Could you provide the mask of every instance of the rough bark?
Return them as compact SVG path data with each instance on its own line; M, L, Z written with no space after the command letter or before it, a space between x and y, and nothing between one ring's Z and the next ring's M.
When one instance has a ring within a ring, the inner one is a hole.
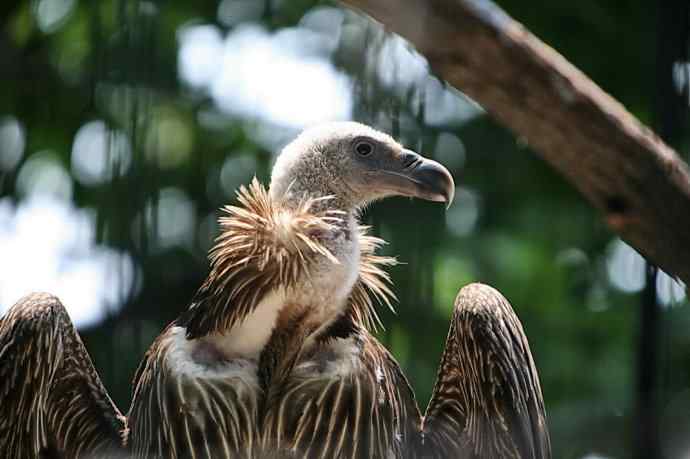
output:
M674 151L616 101L564 58L491 3L481 0L343 0L345 4L365 12L414 44L427 59L435 73L479 103L493 116L531 146L533 150L565 176L596 208L602 211L609 226L638 251L667 272L676 275L690 286L690 176L687 166Z

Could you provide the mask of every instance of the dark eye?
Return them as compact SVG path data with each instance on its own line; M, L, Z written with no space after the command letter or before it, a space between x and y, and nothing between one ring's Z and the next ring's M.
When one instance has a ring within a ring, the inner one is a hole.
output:
M374 145L370 141L364 140L360 140L355 143L354 148L357 154L361 156L368 156L372 154L374 150Z

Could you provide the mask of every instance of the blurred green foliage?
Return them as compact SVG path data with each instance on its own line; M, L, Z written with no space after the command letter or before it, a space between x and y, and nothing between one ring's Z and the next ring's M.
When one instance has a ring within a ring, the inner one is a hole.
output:
M527 332L541 377L556 458L581 458L593 453L609 457L630 457L635 387L635 357L639 294L620 290L610 280L610 263L617 239L578 193L511 134L485 115L429 125L416 88L398 92L377 81L373 64L380 56L371 53L386 40L378 25L370 23L368 43L342 40L332 57L336 67L354 79L354 117L390 131L450 166L460 187L454 206L447 215L437 204L394 199L374 205L363 218L390 243L384 250L404 263L392 269L398 297L397 314L381 313L387 328L380 337L395 354L416 390L422 409L430 394L457 290L468 282L481 281L497 287L513 304ZM208 270L205 255L214 234L216 209L234 198L220 177L226 158L242 157L250 175L239 169L228 172L237 185L255 173L266 183L274 152L255 137L257 121L223 113L208 94L181 82L178 69L180 29L191 24L212 24L225 33L239 25L220 21L218 1L59 0L66 13L40 16L48 1L5 0L0 7L0 116L19 120L26 135L24 154L12 168L0 171L0 194L17 204L30 192L18 185L23 165L42 155L74 174L73 144L83 124L98 120L125 138L131 152L131 167L117 167L119 143L110 141L114 173L104 183L86 184L72 177L67 197L76 207L95 210L98 242L131 254L136 263L136 288L127 294L124 306L81 332L107 388L122 410L129 404L132 374L151 341L187 304ZM635 1L525 2L501 0L500 5L595 80L645 122L652 124L657 23L652 3ZM670 457L680 457L674 448L690 434L690 327L690 312L685 302L672 301L664 307L663 318L660 407L664 442ZM271 31L295 26L317 1L266 1L255 19ZM159 245L156 236L174 229L179 221L164 221L166 197L174 196L181 189L192 206L193 223L181 244ZM444 134L457 151L437 148ZM687 136L678 143L686 156ZM470 106L458 96L457 105Z

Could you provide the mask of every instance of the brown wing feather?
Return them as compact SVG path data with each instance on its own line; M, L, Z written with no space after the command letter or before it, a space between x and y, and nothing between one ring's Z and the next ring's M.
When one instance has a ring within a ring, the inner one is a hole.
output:
M193 371L174 371L172 367L179 366L173 346L173 326L169 326L154 342L137 372L132 404L128 415L132 455L136 458L221 458L254 457L257 448L259 388L248 384L243 378L208 367Z
M10 309L0 324L0 449L5 457L36 457L40 454L55 454L61 457L101 457L123 453L122 439L126 432L125 420L111 400L101 382L83 344L62 304L52 295L39 293L24 297Z
M355 362L350 362L351 356L337 356L331 347L338 338L324 342L311 351L295 367L267 408L264 431L264 448L279 457L322 458L404 458L409 452L406 447L418 436L420 416L412 391L393 358L367 331L356 326L350 338L357 349ZM352 371L333 372L332 365L352 365Z
M456 300L454 316L452 321L433 394L424 419L422 452L425 456L436 457L543 459L551 457L549 436L546 424L544 407L538 375L521 323L508 302L497 290L482 284L471 284L461 290Z

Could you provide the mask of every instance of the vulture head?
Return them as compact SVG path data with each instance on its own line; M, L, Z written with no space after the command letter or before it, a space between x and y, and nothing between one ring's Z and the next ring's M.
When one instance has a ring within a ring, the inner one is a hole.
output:
M294 330L296 322L306 327L311 335L328 326L349 309L361 312L362 322L372 323L370 292L386 301L392 294L386 284L388 277L379 265L392 264L389 258L375 256L374 251L384 241L366 235L366 229L358 223L359 210L370 202L392 195L408 196L451 204L455 186L449 171L438 163L403 147L390 136L356 122L335 122L308 129L282 150L275 163L268 192L255 180L249 188L241 187L239 194L240 206L226 207L227 216L221 219L221 235L210 255L211 271L184 320L188 339L219 334L222 348L232 350L232 355L257 356L280 327ZM359 305L352 306L354 296Z
M445 202L448 206L452 202L455 189L453 179L448 170L438 163L403 147L390 136L367 126L354 122L335 122L318 126L305 131L280 153L273 169L270 190L271 196L277 199L284 197L298 201L306 197L333 196L332 200L324 204L345 211L355 210L373 201L390 196L398 195L421 198L427 200Z

